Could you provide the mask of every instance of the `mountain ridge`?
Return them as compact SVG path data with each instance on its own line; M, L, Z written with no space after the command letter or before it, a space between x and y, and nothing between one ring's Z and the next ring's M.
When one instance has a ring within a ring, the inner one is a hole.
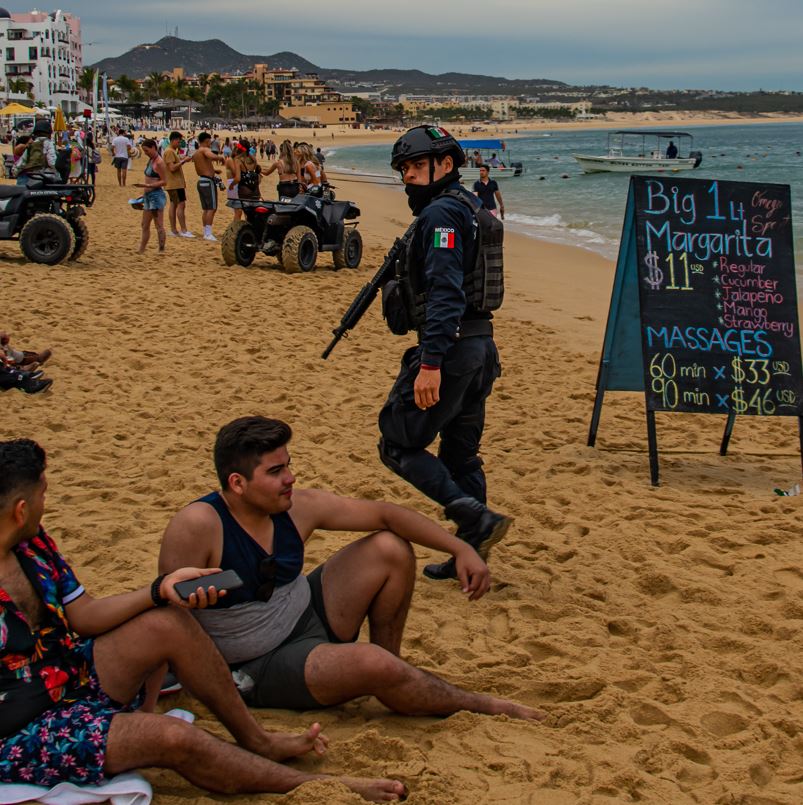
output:
M166 36L156 42L140 44L120 56L103 59L90 66L115 78L123 74L131 78L143 79L153 72L169 71L176 67L183 67L187 75L210 73L244 73L250 71L255 63L264 63L273 68L296 69L303 73L316 73L323 79L337 85L336 89L347 95L349 85L354 86L362 82L387 85L389 91L396 92L441 94L450 91L468 94L524 94L549 87L569 87L563 82L545 79L518 79L452 72L436 75L413 69L390 69L350 70L319 67L298 54L284 51L265 56L242 54L219 39L196 41Z

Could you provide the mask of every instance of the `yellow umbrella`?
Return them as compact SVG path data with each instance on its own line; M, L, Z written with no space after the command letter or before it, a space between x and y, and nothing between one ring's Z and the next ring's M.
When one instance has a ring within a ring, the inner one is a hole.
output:
M57 107L55 111L53 128L55 132L66 131L67 127L64 115L61 107Z
M15 102L12 102L0 110L0 116L27 115L33 114L34 110L31 108Z

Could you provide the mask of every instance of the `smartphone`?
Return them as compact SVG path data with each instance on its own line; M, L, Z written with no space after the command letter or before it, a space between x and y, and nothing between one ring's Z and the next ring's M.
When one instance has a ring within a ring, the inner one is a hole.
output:
M174 585L175 590L184 601L188 600L190 595L196 592L199 586L207 590L213 586L219 591L224 590L230 591L242 587L244 583L235 571L231 570L227 570L221 572L179 582Z

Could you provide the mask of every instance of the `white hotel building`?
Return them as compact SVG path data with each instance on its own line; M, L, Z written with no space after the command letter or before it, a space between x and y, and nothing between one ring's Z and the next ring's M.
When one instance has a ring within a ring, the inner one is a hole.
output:
M80 21L78 17L60 10L49 13L36 10L26 13L11 13L0 7L0 99L4 101L19 101L30 103L29 92L9 92L9 82L20 79L26 82L35 102L40 102L48 107L60 107L68 115L74 115L84 107L80 103L77 83L83 66Z

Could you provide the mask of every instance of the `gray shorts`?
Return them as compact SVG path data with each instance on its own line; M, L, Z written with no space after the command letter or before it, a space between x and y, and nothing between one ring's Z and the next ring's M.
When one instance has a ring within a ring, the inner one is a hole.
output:
M253 660L232 667L238 687L245 703L250 707L303 710L318 709L324 706L313 697L305 682L304 671L307 657L314 648L323 643L335 643L356 642L359 632L350 641L343 641L334 634L327 620L322 593L322 574L324 565L320 565L307 576L311 592L311 602L286 640L274 650Z
M201 205L201 209L207 211L216 210L218 206L217 191L217 185L213 178L207 177L200 177L197 182L197 189Z

